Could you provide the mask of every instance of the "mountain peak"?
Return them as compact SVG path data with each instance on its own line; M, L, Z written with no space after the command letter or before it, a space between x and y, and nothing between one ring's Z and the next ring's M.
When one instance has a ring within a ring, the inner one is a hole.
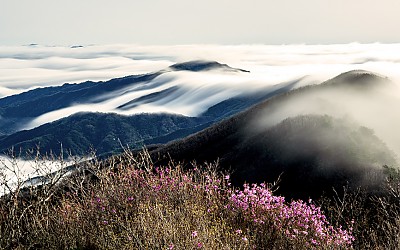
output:
M222 64L216 61L196 60L192 60L194 61L189 61L181 63L177 63L175 64L170 66L170 68L176 71L181 71L183 70L188 71L192 71L196 72L200 71L219 70L231 71L238 72L251 72L246 70L231 67L226 64Z
M388 83L391 81L388 78L372 72L364 70L353 70L341 74L331 79L326 82L328 84L335 84L351 86L355 87L356 86L360 87L375 86L375 84Z

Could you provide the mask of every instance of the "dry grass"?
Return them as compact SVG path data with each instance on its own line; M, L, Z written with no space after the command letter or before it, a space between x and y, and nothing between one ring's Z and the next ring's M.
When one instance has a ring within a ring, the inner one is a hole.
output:
M324 218L316 219L328 236L314 237L313 224L299 223L299 218L309 218L305 211L320 217L319 208L309 203L268 203L270 187L258 186L248 187L241 191L230 186L229 178L216 170L216 165L194 166L190 169L184 169L178 164L158 168L153 165L145 152L135 158L127 152L122 159L104 162L92 161L85 169L90 169L92 181L88 181L88 174L79 171L76 175L59 179L61 184L47 185L40 188L17 189L0 199L0 249L7 249L309 249L374 248L378 246L389 249L399 248L399 226L400 218L397 203L387 198L368 201L359 194L353 197L347 196L341 200L321 200L320 204L335 227L324 229ZM339 226L350 227L349 221L355 219L353 234L356 238L353 245L343 242L329 240L351 235L346 232L339 233ZM282 216L282 211L299 211L302 215ZM300 236L293 233L293 228L304 229L305 233ZM370 215L378 211L376 220L371 225ZM243 200L247 202L248 208L243 207ZM272 210L268 207L272 204L276 205ZM241 203L236 202L241 197ZM315 239L320 240L314 244Z

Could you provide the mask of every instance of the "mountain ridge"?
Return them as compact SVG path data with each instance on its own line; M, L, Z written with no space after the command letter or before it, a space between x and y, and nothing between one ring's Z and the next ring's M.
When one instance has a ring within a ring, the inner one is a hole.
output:
M28 120L33 120L42 115L66 108L89 104L87 105L107 103L110 99L118 95L130 94L134 90L139 94L143 92L143 96L132 97L132 99L118 105L114 108L116 113L120 109L125 112L129 107L136 107L138 103L141 105L141 100L146 99L146 94L144 91L148 92L152 90L160 92L167 90L156 90L161 84L155 83L149 86L156 78L173 71L189 70L196 72L214 70L222 70L232 72L245 72L244 70L234 69L225 64L221 64L214 61L190 61L183 63L175 64L166 69L147 74L127 76L99 82L88 81L77 84L72 84L66 83L60 86L47 87L34 89L15 95L5 97L0 99L0 134L10 134L26 126L20 126ZM150 101L150 95L148 94L147 100L144 104L157 102L157 97L153 97ZM181 88L178 86L171 86L169 90ZM136 98L136 105L130 106L130 104L135 103ZM132 90L124 90L129 87ZM112 93L116 91L121 91L123 92Z

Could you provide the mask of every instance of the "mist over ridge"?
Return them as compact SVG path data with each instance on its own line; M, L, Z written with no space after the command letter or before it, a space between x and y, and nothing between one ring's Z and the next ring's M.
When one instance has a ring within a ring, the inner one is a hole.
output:
M313 88L300 89L288 94L292 98L287 98L283 103L277 102L270 106L266 106L262 113L252 121L248 127L248 131L254 131L254 128L261 129L274 125L289 117L293 117L299 115L327 115L338 118L346 118L373 130L376 135L380 138L400 157L400 137L397 132L400 125L400 114L396 111L396 107L400 107L400 92L399 85L395 82L383 76L368 71L356 70L341 74Z
M81 112L92 112L115 113L122 115L133 115L145 113L150 113L154 114L163 113L196 117L203 115L210 108L220 103L233 98L246 98L250 96L270 95L281 89L288 91L294 88L314 83L314 78L304 77L288 82L270 84L251 78L251 72L238 68L234 68L214 61L196 60L177 64L174 64L167 68L145 74L127 76L99 82L88 81L77 84L65 84L58 86L33 89L18 95L8 96L0 99L0 113L2 117L0 124L0 132L5 133L15 132L19 130L30 129Z

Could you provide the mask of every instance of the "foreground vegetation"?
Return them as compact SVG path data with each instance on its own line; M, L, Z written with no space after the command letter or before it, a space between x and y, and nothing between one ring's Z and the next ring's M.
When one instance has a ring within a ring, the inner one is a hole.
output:
M193 166L185 169L178 164L171 163L165 167L154 166L145 152L135 157L127 152L119 158L113 158L105 163L93 161L81 171L72 176L54 175L60 184L53 182L40 188L25 188L21 185L0 200L0 249L7 249L350 249L354 248L393 249L400 248L400 229L399 188L395 174L390 183L391 196L371 197L362 192L350 193L332 198L322 198L317 201L285 201L284 197L273 195L275 184L245 185L241 188L231 187L229 174L219 173L216 165Z

